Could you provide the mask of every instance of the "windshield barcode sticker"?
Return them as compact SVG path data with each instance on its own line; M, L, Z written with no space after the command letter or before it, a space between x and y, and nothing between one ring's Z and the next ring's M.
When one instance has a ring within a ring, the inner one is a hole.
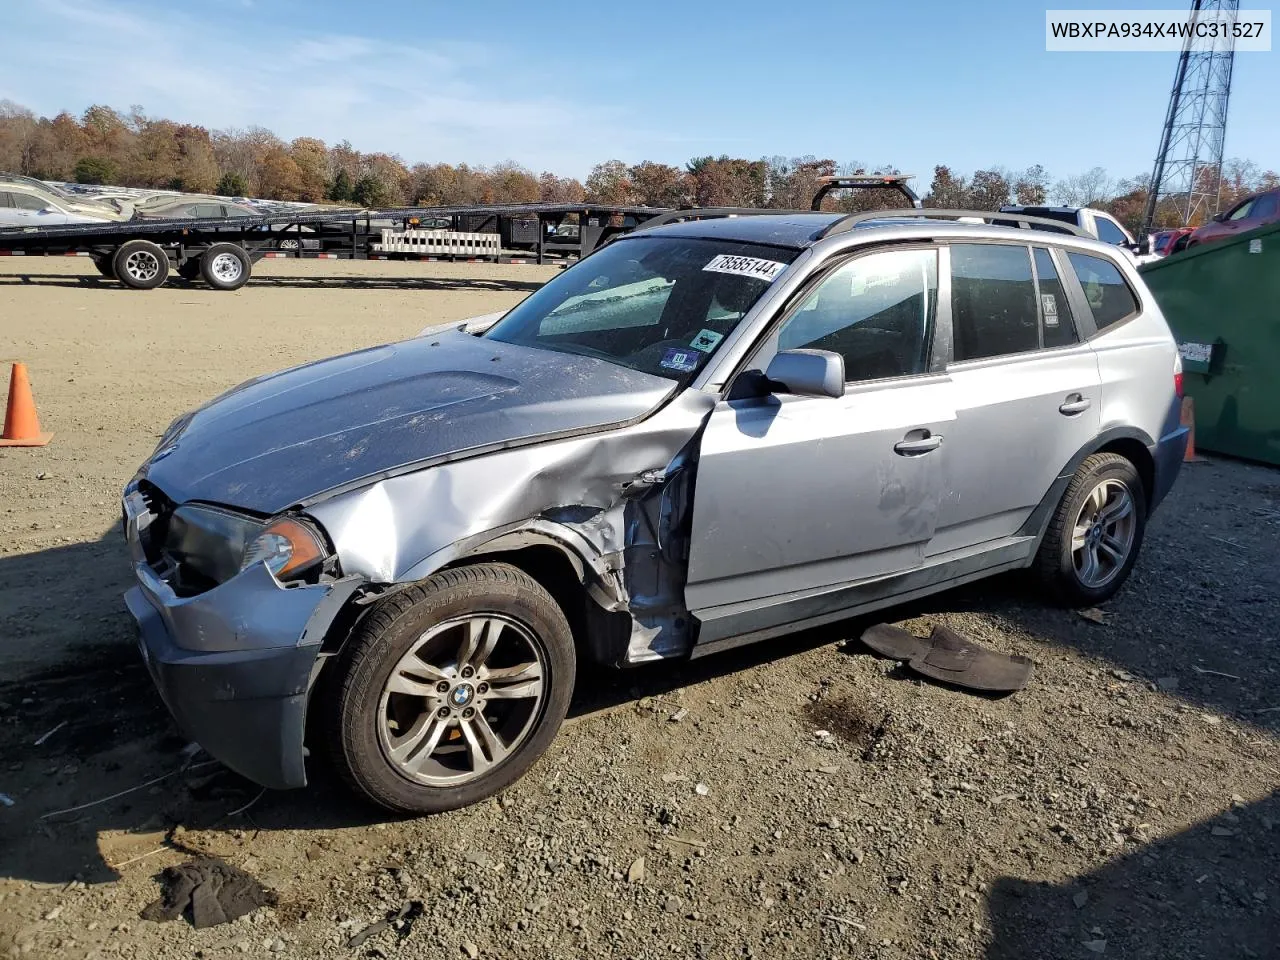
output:
M771 283L786 267L785 263L745 256L718 255L703 268L703 272L716 272L751 277Z

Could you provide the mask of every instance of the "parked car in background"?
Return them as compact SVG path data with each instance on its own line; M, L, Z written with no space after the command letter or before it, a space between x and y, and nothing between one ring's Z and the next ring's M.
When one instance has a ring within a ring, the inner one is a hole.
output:
M1112 216L1104 211L1083 207L1026 205L1003 205L999 212L1013 212L1071 223L1104 243L1119 247L1128 252L1131 258L1136 259L1139 253L1139 246L1131 233Z
M1150 242L1150 253L1153 258L1161 258L1186 248L1186 239L1194 232L1194 228L1183 227L1178 229L1163 230L1151 235Z
M627 665L700 656L914 598L1014 568L1027 568L1057 602L1091 607L1112 597L1134 569L1148 517L1172 486L1185 452L1179 352L1159 308L1129 258L1113 247L1068 233L922 219L907 223L821 213L766 215L745 215L656 226L621 236L544 285L497 321L475 317L474 331L445 330L252 379L172 423L124 491L123 514L136 583L126 596L148 668L183 731L234 770L274 789L306 783L305 755L325 745L346 783L386 808L425 814L473 803L508 787L547 749L566 713L580 662Z
M101 200L73 194L39 180L21 175L0 173L0 188L14 196L22 195L28 198L13 208L31 209L34 202L41 202L40 210L48 206L51 216L85 217L90 219L73 219L57 221L66 223L128 220L132 215L132 205L114 200Z
M111 218L99 215L90 215L76 211L54 198L14 184L0 183L0 227L36 227L83 223L108 223Z
M154 198L137 204L135 208L135 216L140 219L229 218L260 217L264 212L249 206L214 197L171 196Z
M1188 241L1188 247L1194 247L1200 244L1228 238L1264 225L1280 221L1280 188L1246 198L1227 211L1216 215L1212 221L1196 229Z

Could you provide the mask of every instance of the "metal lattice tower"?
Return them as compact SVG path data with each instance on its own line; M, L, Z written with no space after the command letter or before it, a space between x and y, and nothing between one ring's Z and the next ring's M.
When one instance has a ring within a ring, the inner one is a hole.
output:
M1205 220L1218 213L1225 135L1235 47L1234 38L1197 38L1191 31L1181 51L1150 186L1143 222L1143 234L1149 233L1158 213L1175 212L1180 225L1190 224L1194 216ZM1240 0L1193 0L1189 22L1211 17L1237 18Z

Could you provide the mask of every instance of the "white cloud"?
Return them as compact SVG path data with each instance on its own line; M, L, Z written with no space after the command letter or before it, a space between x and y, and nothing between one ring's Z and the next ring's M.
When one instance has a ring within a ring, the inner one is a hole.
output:
M527 64L527 52L454 42L446 38L395 42L293 22L281 30L259 28L256 18L225 18L213 7L207 19L185 5L106 6L81 0L52 0L39 6L9 8L5 56L0 62L0 91L44 115L66 108L78 113L92 103L105 103L122 110L139 103L148 114L218 128L263 125L286 139L307 134L331 142L347 139L360 150L398 153L407 160L491 163L511 158L530 167L583 176L596 159L641 154L640 144L654 141L612 109L533 91L526 75L510 74Z

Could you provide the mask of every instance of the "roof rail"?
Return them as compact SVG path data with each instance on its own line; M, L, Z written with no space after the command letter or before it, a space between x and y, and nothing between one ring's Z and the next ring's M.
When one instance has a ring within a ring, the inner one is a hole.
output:
M722 207L693 207L665 211L639 224L633 232L652 228L679 221L714 218L725 218L743 216L782 215L813 212L774 208Z
M820 211L822 201L828 193L838 189L887 189L894 190L904 195L915 209L922 205L919 196L907 185L909 180L914 179L914 175L902 174L862 174L858 175L839 175L819 177L818 181L821 185L811 201L811 211Z
M821 233L819 239L850 231L862 223L870 221L912 218L923 219L950 219L973 218L998 226L1011 226L1026 229L1036 229L1064 233L1088 239L1096 239L1077 226L1063 221L1014 213L953 209L915 208L875 211L852 214L834 222Z

